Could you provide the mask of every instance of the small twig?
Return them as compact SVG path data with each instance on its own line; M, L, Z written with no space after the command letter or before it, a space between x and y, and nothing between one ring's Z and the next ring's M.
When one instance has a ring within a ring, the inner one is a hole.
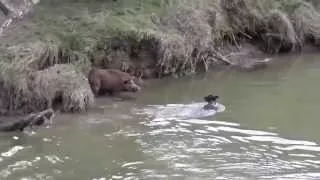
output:
M205 70L205 72L207 72L209 68L208 69L208 64L205 59L206 58L202 57L202 60L204 64Z
M241 31L238 32L250 39L252 39L252 37L246 33L245 33Z
M232 56L242 55L246 55L248 53L246 52L233 52L223 57L227 57L225 58Z
M215 52L215 55L217 59L229 65L234 65L234 63L233 63L226 58L218 52Z
M235 38L234 34L232 34L232 38L234 42L237 49L240 50L240 47L237 42Z

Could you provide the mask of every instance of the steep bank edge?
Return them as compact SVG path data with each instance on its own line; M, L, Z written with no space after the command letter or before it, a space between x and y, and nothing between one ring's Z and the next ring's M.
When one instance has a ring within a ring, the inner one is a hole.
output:
M62 93L54 93L50 96L44 98L41 106L30 103L39 97L34 93L29 93L28 84L22 83L23 78L27 81L35 75L28 75L49 68L56 64L69 64L70 68L78 69L79 77L84 77L82 73L86 74L92 65L107 68L116 68L149 78L159 77L169 75L185 75L208 69L218 64L228 64L247 69L258 67L255 59L265 57L267 53L292 52L298 50L306 44L318 46L319 32L319 15L312 5L304 1L281 3L277 1L260 1L256 3L252 0L218 0L211 1L183 1L185 5L178 4L155 4L159 12L155 13L153 11L141 14L140 11L147 11L147 5L135 4L133 9L117 8L115 19L100 9L94 13L87 9L86 15L74 13L66 20L67 15L59 16L53 11L58 17L59 22L50 24L45 16L39 23L39 17L27 17L21 22L10 27L3 38L5 43L1 46L2 56L2 75L0 81L1 87L7 94L3 94L0 104L1 114L14 114L18 112L27 113L43 108L59 97ZM87 102L92 102L90 98L80 98L92 96L87 90L87 85L80 86L79 95L68 97L74 102L66 111L73 109L83 110ZM100 27L88 31L88 26L93 27L101 22L96 20L102 16L108 18L103 18L104 23L123 19L135 28L124 27L114 23L115 27L104 29ZM133 14L144 20L144 27L139 23L127 18ZM61 81L61 88L71 90L74 85ZM75 84L81 84L84 79L80 78ZM78 20L87 28L79 26ZM168 11L171 7L175 11ZM56 92L63 92L63 89Z

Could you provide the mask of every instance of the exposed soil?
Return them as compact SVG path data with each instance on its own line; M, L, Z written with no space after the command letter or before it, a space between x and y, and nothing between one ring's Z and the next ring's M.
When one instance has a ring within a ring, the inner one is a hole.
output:
M291 2L281 3L277 1L271 1L260 3L250 0L219 0L215 1L193 1L195 6L178 5L172 12L163 11L157 14L153 13L153 8L159 8L163 5L146 4L152 6L150 15L137 6L129 10L114 4L107 4L120 8L111 13L112 9L105 10L101 8L92 12L85 8L64 16L58 16L60 6L52 7L53 11L49 13L40 24L32 13L27 15L22 19L14 19L10 26L6 28L1 38L0 52L0 115L7 115L24 114L50 107L58 102L64 111L69 112L86 110L94 101L87 82L87 75L92 66L120 69L140 78L149 79L167 76L180 76L189 75L202 71L207 71L214 67L232 67L240 70L249 71L266 68L272 60L272 55L280 53L297 53L303 51L318 51L320 39L320 15L313 5L303 0L295 3ZM116 26L120 18L127 24L132 21L137 24L132 24L134 31L119 25L120 29L110 29L102 32L100 25L107 22ZM0 13L0 23L5 18ZM131 19L134 15L142 19ZM106 20L113 12L113 18ZM168 9L173 7L169 2ZM86 10L87 15L81 11ZM65 72L67 68L71 73ZM42 13L48 14L42 9ZM33 103L37 100L41 103Z

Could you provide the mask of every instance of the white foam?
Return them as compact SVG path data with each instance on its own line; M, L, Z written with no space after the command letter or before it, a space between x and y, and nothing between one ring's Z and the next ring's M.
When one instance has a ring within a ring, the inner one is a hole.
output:
M91 180L106 180L106 178L94 178Z
M320 160L312 160L308 159L304 161L306 162L316 164L320 164Z
M267 132L263 131L253 130L247 130L235 128L230 127L220 126L221 127L216 127L217 131L218 130L230 132L234 132L243 134L252 135L278 135L275 133Z
M287 179L297 179L314 178L320 178L320 173L315 173L309 172L311 173L296 173L283 175L275 176L262 176L260 177L264 179L266 178L275 180L276 179L282 180L286 178Z
M151 122L147 125L150 126L166 126L170 124L170 123L171 122L167 121L163 120L165 121L155 122Z
M219 132L217 131L219 130L214 127L212 127L208 126L207 129L208 131Z
M116 176L114 175L113 174L112 179L122 179L124 177L122 176Z
M198 129L197 130L193 130L196 132L202 134L208 134L209 132L204 130Z
M231 136L231 138L232 138L245 143L249 143L250 142L243 137L239 136Z
M24 149L24 147L22 146L15 146L13 147L9 150L7 152L1 153L1 156L6 157L10 157L17 153L19 151Z
M176 120L179 122L189 123L192 124L202 124L200 125L207 124L213 124L215 123L209 120L194 119L188 119L186 120Z
M52 142L52 139L48 138L43 138L43 141L46 142Z
M225 110L225 106L221 104L217 103L217 110L211 109L213 110L204 110L203 107L207 103L199 102L201 103L181 104L177 104L157 105L148 105L148 108L143 109L139 111L140 110L136 110L136 114L138 111L140 115L141 114L151 115L155 118L170 118L174 117L179 118L198 118L211 116L215 115L218 112L222 112Z
M213 121L215 120L211 121L213 125L214 124L220 125L231 126L240 126L240 124L231 122L219 121Z
M135 165L144 164L144 162L140 161L136 161L138 162L132 162L123 164L121 167L125 167Z
M18 140L20 138L16 136L13 136L13 137L14 140Z
M175 168L182 168L193 167L189 164L176 163L174 164Z
M180 126L190 127L191 125L192 124L184 123L179 123Z
M216 124L220 125L233 126L240 126L239 124L235 123L220 121L209 120L195 119L176 119L177 122L185 123L194 124L203 124L201 125L210 124ZM207 127L209 127L208 125Z
M167 133L173 133L182 132L187 133L191 133L193 132L184 128L168 128L166 129L157 129L150 132L149 133L149 134L154 135L162 134Z
M294 146L282 147L278 146L274 146L274 148L285 151L301 150L310 151L315 151L320 152L320 147L318 146L313 146L297 145L292 145Z
M32 162L26 161L18 161L16 162L15 163L15 164L8 165L8 168L12 170L11 171L23 170L27 168L28 166L32 166Z
M58 157L59 156L53 155L48 155L44 157L46 158L46 159L53 164L56 164L58 162L62 163L65 162Z
M307 157L312 158L316 157L316 156L309 154L288 154L289 156L298 157Z
M291 140L290 140L278 137L272 136L252 136L248 137L244 137L245 139L250 140L264 142L271 142L276 144L291 145L301 145L312 146L317 145L316 143L308 141Z
M208 138L207 141L215 142L222 143L232 143L232 141L224 137L217 136L213 136L213 138Z

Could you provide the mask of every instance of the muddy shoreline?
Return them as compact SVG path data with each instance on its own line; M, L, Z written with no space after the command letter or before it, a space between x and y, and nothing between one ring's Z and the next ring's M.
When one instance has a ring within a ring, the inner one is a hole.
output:
M234 46L230 45L220 50L222 56L228 60L227 64L224 60L218 60L212 63L207 71L214 71L217 69L226 69L234 71L244 71L249 73L258 70L262 70L269 67L267 66L273 62L273 56L289 55L287 54L296 55L310 53L316 53L320 50L316 47L309 45L304 46L300 52L296 52L279 54L271 54L265 53L257 48L257 47L249 43L245 43L238 46ZM160 77L154 76L143 76L142 81L143 82L139 82L142 87L151 85L153 81L159 79L169 77L175 77L178 82L179 77L174 74L168 74L170 75ZM6 114L4 109L0 117L14 117L16 118L25 116L30 113L22 113L12 112L12 114ZM201 73L206 73L205 70L201 70L194 73L196 74ZM78 111L72 112L65 111L64 113L75 113ZM111 99L110 103L114 97L106 97ZM36 112L41 111L41 109L33 111ZM87 108L88 112L90 112L90 108Z
M298 52L283 53L273 54L266 53L262 51L256 46L252 44L248 43L243 43L236 46L232 45L229 45L219 48L220 56L224 59L218 59L211 63L208 69L198 69L198 71L194 73L194 75L198 73L206 73L206 71L214 71L217 69L226 69L234 71L244 71L249 73L258 70L262 70L269 67L267 66L273 62L273 56L289 55L287 54L296 55L310 53L315 53L319 52L319 48L311 45L306 45ZM158 77L155 72L153 75L137 77L136 75L140 75L135 72L138 69L131 69L131 74L137 78L141 78L143 81L138 83L143 87L148 85L149 87L150 81L167 77L175 77L178 82L180 76L176 76L176 74L168 74L164 76ZM1 109L1 117L21 117L26 115L30 113L15 111L8 113L5 109ZM78 111L71 111L73 112L66 111L62 111L62 113L76 113L85 110L90 112L90 107L89 105ZM54 65L52 72L50 70L44 69L49 76L52 73L59 72L59 68L55 68ZM87 77L82 75L81 78L85 78L84 79L83 83L88 82ZM91 99L91 104L90 105L94 107L94 99ZM44 109L36 109L31 112L38 112ZM89 86L89 83L86 83L87 91ZM51 99L55 99L54 95L52 95ZM59 79L53 78L52 80L55 81ZM155 69L145 69L151 71ZM99 68L105 68L104 66ZM130 72L130 68L129 70L126 72ZM192 77L192 74L188 75ZM63 66L65 64L60 64ZM44 71L42 70L37 72ZM110 97L111 100L113 97ZM59 73L57 74L59 77ZM59 64L56 65L60 66Z
M273 63L274 63L273 59L276 55L278 57L284 55L284 56L293 55L310 54L319 53L319 49L312 46L305 46L301 52L288 53L282 54L269 55L257 50L257 48L249 44L242 44L240 49L234 50L235 47L230 47L224 51L224 55L228 57L233 64L228 64L221 62L217 62L217 64L212 65L207 72L202 71L195 74L194 75L207 73L216 71L217 70L239 71L243 72L252 73L257 70L258 71L263 71L269 67ZM94 113L101 110L101 102L104 102L103 106L111 106L118 101L114 97L106 95L108 96L100 97L96 98L95 101L102 101L98 104L94 103L91 107L86 110L86 112L82 111L78 112L67 112L55 111L55 116L59 121L59 116L64 115L73 116L77 116L77 115ZM19 123L19 121L27 118L31 113L25 113L27 114L19 115L15 114L11 115L5 115L0 116L1 121L0 122L0 132L6 132L1 129L1 125L3 125L4 129L8 129L7 126L14 126L15 129L14 123ZM142 88L149 87L158 82L156 81L165 78L174 78L174 76L165 76L167 77L157 78L156 77L143 79L143 83ZM124 92L120 94L125 96L122 97L132 97L123 101L134 101L139 98L139 94L143 92L143 88L142 92L136 93L130 93ZM253 64L260 61L264 59L272 59L267 62L263 62L263 66L253 66L248 68L247 64ZM38 110L33 113L41 113L41 110ZM179 77L176 77L175 81L179 81ZM55 120L53 119L53 125Z

